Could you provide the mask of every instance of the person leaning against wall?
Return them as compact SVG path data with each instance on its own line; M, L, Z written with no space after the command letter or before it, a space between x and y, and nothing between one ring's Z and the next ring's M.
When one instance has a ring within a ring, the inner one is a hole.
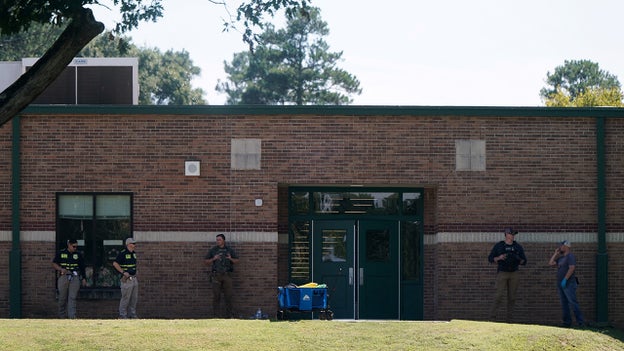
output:
M122 274L120 283L121 297L119 305L119 318L122 319L130 318L134 319L137 318L136 306L138 301L137 259L135 251L136 245L136 240L132 238L127 238L125 242L126 248L119 253L113 263L114 268L120 273Z
M557 289L560 300L562 311L562 319L564 328L572 326L572 320L570 312L571 307L579 327L585 327L585 321L576 296L576 292L578 285L578 279L575 273L576 269L576 257L571 251L571 243L567 240L560 243L559 247L555 251L549 261L549 265L557 267L556 279L557 277Z
M494 245L488 257L488 262L497 264L496 289L494 302L490 310L489 319L493 322L496 318L496 314L506 296L507 300L506 321L508 324L512 321L516 298L516 295L520 280L518 270L520 265L526 265L527 261L523 247L515 241L515 236L519 232L509 227L504 229L504 240Z
M237 253L230 247L226 245L225 234L218 234L216 237L216 245L211 248L205 257L204 263L211 266L210 280L212 284L213 298L213 316L217 318L222 292L225 300L226 318L234 318L234 314L232 301L233 295L233 288L231 275L233 271L233 265L239 261Z
M52 266L60 274L57 280L58 298L58 308L59 318L68 318L72 319L76 318L76 300L81 284L86 287L87 283L86 280L84 259L82 253L77 251L78 245L76 238L67 240L67 247L57 252L52 262Z

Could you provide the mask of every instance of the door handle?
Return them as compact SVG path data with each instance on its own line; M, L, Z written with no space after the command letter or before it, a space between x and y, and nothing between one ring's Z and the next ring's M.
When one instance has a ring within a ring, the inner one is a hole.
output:
M359 268L359 285L362 286L364 285L364 270L363 268Z
M353 269L351 266L349 269L349 285L351 285L351 287L354 283L354 274Z

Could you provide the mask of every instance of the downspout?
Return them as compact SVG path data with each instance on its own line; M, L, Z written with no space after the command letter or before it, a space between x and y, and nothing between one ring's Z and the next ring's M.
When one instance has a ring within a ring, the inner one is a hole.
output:
M597 273L596 278L596 322L600 325L608 326L608 258L606 242L606 202L605 195L606 191L605 180L605 117L596 117L596 146L597 168L597 222L598 248L596 266Z
M22 318L21 307L22 303L21 294L22 290L21 273L20 223L20 199L21 179L20 144L21 134L20 130L21 123L19 115L15 115L12 120L13 131L12 140L12 235L12 247L9 260L9 284L10 288L9 299L10 304L9 309L9 318Z

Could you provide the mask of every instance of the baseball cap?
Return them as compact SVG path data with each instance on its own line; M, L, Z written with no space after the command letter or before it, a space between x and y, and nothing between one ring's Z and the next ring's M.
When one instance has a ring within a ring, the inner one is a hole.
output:
M131 238L127 238L125 242L126 245L130 244L134 244L138 242L133 238L129 237Z
M564 246L571 247L571 243L567 240L565 240L561 242L560 245L561 246L566 245Z
M513 229L514 228L508 227L504 229L504 233L506 234L510 234L514 235L518 234L518 231Z

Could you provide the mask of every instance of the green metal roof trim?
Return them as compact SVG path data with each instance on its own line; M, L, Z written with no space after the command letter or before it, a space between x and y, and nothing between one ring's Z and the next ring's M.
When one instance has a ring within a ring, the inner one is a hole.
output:
M572 108L538 107L495 107L473 106L357 106L353 105L345 106L330 106L326 105L316 106L307 105L303 106L245 105L208 105L180 106L158 105L32 105L21 112L22 115L33 115L37 114L54 115L58 114L67 115L165 115L307 115L330 116L464 116L487 117L624 117L624 108L604 107Z

